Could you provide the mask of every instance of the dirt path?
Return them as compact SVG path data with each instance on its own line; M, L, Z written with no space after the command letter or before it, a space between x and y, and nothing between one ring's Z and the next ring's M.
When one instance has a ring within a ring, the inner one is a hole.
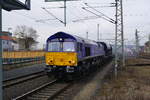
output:
M98 73L97 74L90 82L86 84L86 86L72 99L75 100L90 100L90 99L95 93L98 88L100 88L101 84L101 82L104 77L107 73L112 67L113 63L112 65L112 62L110 63L103 68L102 71L101 71Z

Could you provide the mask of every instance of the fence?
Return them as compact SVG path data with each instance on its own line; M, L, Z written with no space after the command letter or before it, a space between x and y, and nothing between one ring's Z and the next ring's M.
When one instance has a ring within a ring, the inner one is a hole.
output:
M41 57L45 55L45 52L43 51L16 51L12 52L3 52L3 58L28 58Z
M31 64L29 65L33 64L37 64L44 63L45 61L45 52L43 51L14 51L12 52L3 52L3 56L2 54L3 58L3 64L6 69L5 65L6 66L8 67L12 66L10 67L14 66L12 67L17 66L19 66L17 65L22 66L26 64Z

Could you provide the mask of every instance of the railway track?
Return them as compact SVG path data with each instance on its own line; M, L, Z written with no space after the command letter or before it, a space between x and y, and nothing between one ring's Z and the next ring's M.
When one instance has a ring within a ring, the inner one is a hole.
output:
M45 71L42 71L38 72L26 75L19 77L14 78L6 80L3 81L3 85L4 83L3 88L7 88L11 86L19 84L27 81L30 80L40 77L45 75L47 74L43 72Z
M140 58L146 59L150 59L150 56L140 56Z
M13 100L52 100L56 98L62 93L67 90L71 85L72 87L72 83L61 83L57 81L59 80L54 80L54 81L47 83L37 88L22 95L12 99Z

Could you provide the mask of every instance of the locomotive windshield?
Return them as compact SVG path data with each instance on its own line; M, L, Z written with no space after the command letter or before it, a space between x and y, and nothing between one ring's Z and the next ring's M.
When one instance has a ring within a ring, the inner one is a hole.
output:
M72 42L63 42L63 51L75 51L74 43Z
M67 51L65 52L69 51L71 52L75 51L75 46L73 42L49 42L48 45L48 51L65 51L63 52Z
M61 51L61 47L60 49L61 45L60 42L49 42L48 45L48 51Z

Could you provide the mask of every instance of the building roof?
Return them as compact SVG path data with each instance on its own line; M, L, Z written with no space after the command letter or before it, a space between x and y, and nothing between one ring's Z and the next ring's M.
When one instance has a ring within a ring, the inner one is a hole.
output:
M12 37L12 33L4 31L1 33L0 39L5 40L13 40Z

